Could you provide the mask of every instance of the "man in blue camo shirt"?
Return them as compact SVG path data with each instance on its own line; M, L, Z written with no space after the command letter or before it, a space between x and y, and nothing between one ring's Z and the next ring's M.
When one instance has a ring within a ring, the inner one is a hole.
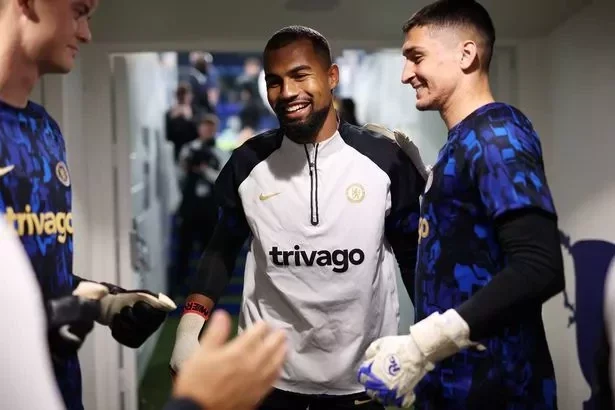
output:
M91 40L89 20L98 0L0 0L0 25L2 32L0 39L0 166L0 215L16 230L27 253L40 285L47 315L49 344L58 385L67 409L83 409L81 377L77 351L96 321L109 327L115 339L126 346L137 348L160 326L174 305L166 296L142 290L129 292L111 284L96 284L97 297L81 298L83 287L92 288L92 283L73 275L73 235L70 173L66 160L65 142L57 124L41 106L29 101L29 96L40 76L50 73L68 73L72 68L80 45Z
M420 10L404 25L405 39L403 54L406 60L401 80L415 89L417 110L439 110L449 131L448 138L429 174L422 200L419 227L419 243L414 294L416 324L411 326L409 335L382 338L370 345L358 376L370 395L385 403L407 407L414 403L417 410L553 410L557 408L555 376L541 315L542 303L564 289L563 263L559 244L556 212L545 174L540 141L529 120L521 111L507 104L494 101L489 86L488 70L495 40L495 30L488 13L478 2L440 0Z

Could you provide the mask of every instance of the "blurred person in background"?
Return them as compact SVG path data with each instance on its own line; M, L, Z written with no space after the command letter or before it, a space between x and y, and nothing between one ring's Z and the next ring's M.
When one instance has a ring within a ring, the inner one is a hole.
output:
M238 115L232 115L227 120L227 126L219 135L216 139L216 145L220 150L224 152L228 155L238 146L238 139L242 128L242 124L240 119Z
M196 139L198 135L197 131L197 127L195 123L196 115L193 105L193 95L190 84L181 81L176 91L176 102L167 112L165 117L166 137L174 146L174 156L176 161L178 161L180 152L183 146L187 143Z
M340 98L335 97L335 107L337 111L340 118L341 119L353 125L359 126L360 125L357 120L354 100L350 98Z
M219 97L219 92L218 73L213 64L213 58L210 53L202 52L194 52L190 54L191 68L189 73L188 80L195 98L194 101L201 112L215 113Z
M180 292L191 271L190 264L195 244L199 245L199 255L208 243L217 220L217 212L213 189L216 180L228 157L227 153L223 152L215 146L216 142L215 138L219 122L218 118L212 114L207 114L198 122L198 138L183 147L179 157L180 166L183 170L182 189L182 200L178 214L180 220L179 225L179 246L176 267L174 276L171 280L173 292Z
M344 120L354 125L360 125L356 117L356 113L354 100L350 98L343 98L341 101L341 115Z
M246 59L244 63L244 73L238 77L236 83L240 91L247 87L251 89L251 98L258 100L255 102L262 104L258 91L258 81L260 73L262 69L261 63L258 58L251 57Z
M255 94L254 88L249 84L243 84L240 95L240 99L243 105L239 113L239 117L241 121L241 130L238 145L240 145L259 131L260 131L260 123L265 111L258 94Z

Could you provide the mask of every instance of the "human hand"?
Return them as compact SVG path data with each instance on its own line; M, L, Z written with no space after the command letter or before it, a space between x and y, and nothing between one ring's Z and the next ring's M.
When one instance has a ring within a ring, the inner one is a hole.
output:
M208 410L246 410L256 408L258 404L273 388L273 384L279 376L286 356L286 334L280 330L275 331L262 322L256 324L228 343L231 321L228 313L218 311L213 314L200 342L200 346L184 364L177 375L174 390L174 396L180 398L189 398Z

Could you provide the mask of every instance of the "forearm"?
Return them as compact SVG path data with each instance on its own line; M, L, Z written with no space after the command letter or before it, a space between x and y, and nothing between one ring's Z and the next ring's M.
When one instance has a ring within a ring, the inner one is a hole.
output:
M199 262L195 278L190 285L190 294L187 299L187 303L196 302L202 305L210 311L222 295L229 283L236 263L236 259L247 237L247 232L244 228L239 231L230 229L228 225L230 224L229 217L223 216L214 230L212 237Z
M505 267L495 275L491 282L456 309L469 326L471 340L477 340L495 335L505 327L516 321L523 311L534 310L550 298L564 289L563 264L556 219L537 211L510 214L497 222L497 234L507 262Z
M415 273L417 257L418 237L418 213L406 213L406 217L387 221L385 233L388 241L394 253L399 267L402 280L409 296L414 304L415 288Z
M414 240L408 239L393 246L392 247L400 270L400 274L405 288L413 304L414 304L415 290L415 271L417 256L417 251L416 240L414 237Z
M237 219L225 217L224 213L216 227L208 245L200 260L194 280L190 285L190 294L187 298L180 322L177 328L175 345L170 362L170 371L174 375L183 362L189 358L191 353L197 348L200 335L213 310L215 304L222 295L230 280L237 255L246 238L235 230L230 228L230 224Z

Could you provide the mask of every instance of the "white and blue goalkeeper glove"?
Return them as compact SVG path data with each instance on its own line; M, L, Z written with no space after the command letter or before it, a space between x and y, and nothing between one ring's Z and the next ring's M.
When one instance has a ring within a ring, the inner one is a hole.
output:
M405 408L409 407L413 404L415 399L414 388L428 372L432 370L437 362L456 353L462 349L474 346L480 349L485 348L470 341L469 336L470 331L468 325L453 308L442 314L435 313L410 327L410 334L402 336L389 336L381 338L373 342L366 351L364 361L360 367L358 374L358 381L365 386L366 392L369 396L385 404Z

